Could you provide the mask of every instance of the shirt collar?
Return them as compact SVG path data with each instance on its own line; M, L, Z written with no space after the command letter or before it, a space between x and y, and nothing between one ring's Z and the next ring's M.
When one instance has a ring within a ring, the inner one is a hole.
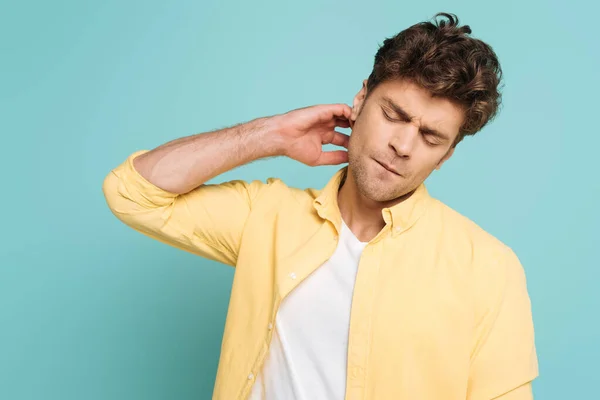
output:
M425 184L421 183L410 197L399 203L393 206L382 209L382 216L386 224L391 226L394 236L409 228L414 224L425 211L431 199ZM339 230L341 225L341 216L337 200L338 193L340 185L345 178L348 170L348 165L337 171L318 194L318 196L314 199L313 204L319 215L323 218L332 221Z

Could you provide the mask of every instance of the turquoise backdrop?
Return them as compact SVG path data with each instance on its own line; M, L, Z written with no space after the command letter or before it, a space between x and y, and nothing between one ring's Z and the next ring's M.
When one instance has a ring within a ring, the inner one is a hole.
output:
M2 225L0 243L0 400L117 400L210 399L213 387L233 273L233 269L163 245L125 227L107 209L100 186L107 173L135 150L151 148L173 139L317 103L342 102L349 104L371 70L374 54L383 39L440 11L452 12L473 29L473 35L490 43L499 55L505 74L504 105L497 120L477 135L462 142L451 160L428 180L430 192L511 246L519 255L526 270L533 307L541 374L534 386L536 399L596 399L600 345L599 178L600 52L597 16L600 5L585 1L453 1L402 2L396 1L176 1L5 1L0 8L0 155ZM281 177L291 185L321 187L337 167L311 168L289 160L276 158L258 161L223 175L218 180Z

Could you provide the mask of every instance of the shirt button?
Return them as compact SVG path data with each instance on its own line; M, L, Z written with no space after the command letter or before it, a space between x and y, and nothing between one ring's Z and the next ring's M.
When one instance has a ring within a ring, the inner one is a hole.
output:
M395 227L394 231L397 233L400 233L402 229L400 226L396 226L398 227Z
M251 372L248 376L248 380L251 380L255 377L254 376Z
M333 240L336 241L338 240L338 236L336 236L338 235L334 236Z
M293 271L292 273L289 274L291 275L289 275L291 279L294 279L292 280L296 279L296 275Z
M268 324L268 328L270 331L273 327L273 324L271 323Z

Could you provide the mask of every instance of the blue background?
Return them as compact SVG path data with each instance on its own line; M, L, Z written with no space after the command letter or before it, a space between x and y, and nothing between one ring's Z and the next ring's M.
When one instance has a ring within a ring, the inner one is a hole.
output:
M536 399L586 399L595 397L600 334L598 282L600 271L598 257L600 216L597 205L600 188L596 158L600 144L599 114L600 70L597 17L600 7L585 2L507 1L496 3L472 1L439 2L269 1L256 2L210 0L193 2L123 1L83 2L70 1L2 3L0 15L0 149L2 227L0 245L0 400L135 399L207 399L211 397L234 269L162 245L126 227L113 217L104 202L101 187L105 175L135 150L151 148L173 139L317 103L342 102L349 104L372 68L373 56L383 39L440 11L453 12L497 51L505 73L504 104L498 119L477 135L462 142L451 160L427 180L430 192L515 249L526 270L534 314L541 375L534 385ZM222 175L218 180L280 177L292 185L322 187L337 166L311 168L288 159L260 160Z

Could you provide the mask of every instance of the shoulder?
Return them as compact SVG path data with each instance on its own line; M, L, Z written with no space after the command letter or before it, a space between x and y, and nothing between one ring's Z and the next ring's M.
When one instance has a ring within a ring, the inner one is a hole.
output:
M435 221L432 226L436 226L444 242L444 248L448 251L452 251L456 259L461 261L470 271L474 279L474 284L490 289L494 287L498 290L507 283L511 282L520 284L525 279L522 265L519 258L513 249L506 243L466 216L437 199L432 198L432 202L428 216L429 222Z
M235 187L239 191L244 193L252 207L258 209L269 209L271 213L278 210L281 211L304 210L308 205L309 207L322 190L310 187L306 188L292 185L283 178L275 176L270 176L264 179L244 180L234 180L225 182L219 185Z
M530 322L530 302L525 271L520 259L511 247L470 219L438 200L434 199L428 218L435 218L439 223L441 234L444 238L444 250L451 254L451 259L460 264L469 285L477 320L481 322L498 314L501 310L515 316L520 316L523 320L511 322L514 326L527 326Z
M300 185L293 185L278 177L269 177L263 185L269 189L270 193L280 198L284 198L288 200L293 200L300 204L307 204L311 203L323 193L324 189L323 187L308 186L304 187Z
M459 212L436 198L431 198L431 204L428 215L429 222L435 223L443 235L449 237L457 245L462 245L468 247L473 253L474 257L480 256L485 258L510 256L512 249L504 242L467 216Z

